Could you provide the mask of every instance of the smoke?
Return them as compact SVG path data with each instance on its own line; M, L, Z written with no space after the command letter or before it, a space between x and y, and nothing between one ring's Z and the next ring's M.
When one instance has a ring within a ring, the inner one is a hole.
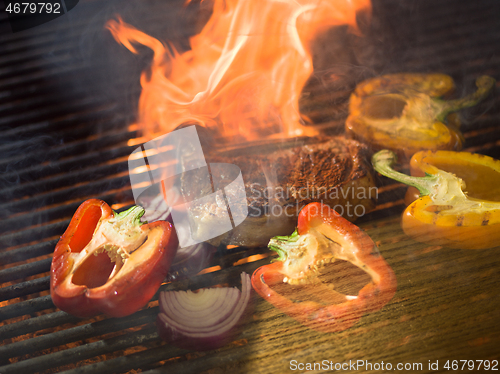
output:
M196 6L184 7L184 1L176 0L167 2L163 1L142 2L132 1L114 1L106 2L97 13L84 17L88 25L78 41L78 53L76 57L92 69L91 78L96 90L104 99L115 101L122 106L121 110L135 117L141 90L140 81L141 72L148 70L152 57L152 52L148 48L137 46L139 53L135 55L115 41L110 32L105 27L106 22L119 16L129 23L164 42L169 41L180 51L188 49L188 37L197 32L198 25L204 17L196 17L203 14L202 9ZM205 11L207 6L203 2Z
M139 96L141 91L140 80L141 73L147 70L151 62L151 50L139 47L140 53L135 55L117 43L105 27L105 23L119 15L126 21L163 41L171 41L180 52L188 47L188 37L198 32L210 14L210 4L194 2L185 8L183 0L138 2L130 0L110 0L108 1L81 1L68 13L54 20L18 34L31 41L29 49L39 48L41 52L37 57L38 63L44 67L40 74L41 79L54 86L54 92L59 90L66 99L93 98L96 105L119 107L114 112L118 114L117 122L109 121L105 128L99 127L95 131L102 132L108 130L114 126L123 126L131 123L136 115ZM64 102L60 105L68 106L69 102ZM39 36L44 36L42 45Z
M0 144L0 187L2 190L2 200L9 201L14 197L14 190L7 188L31 179L32 173L30 166L36 164L42 164L58 153L54 148L62 141L53 136L43 135L28 136L24 135L14 136L8 137L3 137ZM18 151L22 148L22 152Z

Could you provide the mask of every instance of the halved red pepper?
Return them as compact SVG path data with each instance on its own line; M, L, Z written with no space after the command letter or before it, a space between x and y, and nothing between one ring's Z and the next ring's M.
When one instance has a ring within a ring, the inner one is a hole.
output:
M81 204L72 219L67 229L56 246L51 266L50 290L53 302L60 309L78 317L88 317L103 313L113 317L128 316L146 305L159 288L167 273L177 248L177 237L170 223L163 221L159 221L144 225L140 220L145 210L141 207L135 206L125 212L115 213L104 200L90 199Z
M306 326L321 332L337 332L352 327L364 314L379 310L390 301L396 292L397 284L395 275L392 269L381 256L374 242L365 232L342 217L332 209L320 203L311 203L302 209L298 218L298 227L295 233L288 237L274 237L268 246L279 254L278 260L272 264L263 266L257 269L252 276L252 284L257 293L276 307ZM319 282L314 284L314 287L324 287L322 294L324 302L292 300L275 291L276 286L284 282L294 285L308 283L316 276L317 267L331 262L337 259L345 260L360 268L371 276L372 281L361 289L357 295L344 295Z

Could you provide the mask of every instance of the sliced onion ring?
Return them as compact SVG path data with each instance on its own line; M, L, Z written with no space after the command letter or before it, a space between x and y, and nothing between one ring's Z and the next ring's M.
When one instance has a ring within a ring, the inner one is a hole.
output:
M244 321L251 313L249 309L252 288L249 274L241 273L242 291L235 287L210 288L202 289L197 292L187 291L175 291L161 292L159 299L160 312L157 318L157 324L160 336L164 340L180 348L195 350L209 350L219 348L235 340L239 334Z

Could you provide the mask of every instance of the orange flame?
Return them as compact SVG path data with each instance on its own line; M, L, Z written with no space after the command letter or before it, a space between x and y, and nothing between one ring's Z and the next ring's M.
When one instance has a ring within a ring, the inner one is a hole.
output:
M312 135L311 127L304 126L299 110L299 96L313 70L312 59L310 51L311 43L317 34L332 26L346 24L356 30L356 13L362 9L371 10L371 0L215 0L212 16L201 32L190 39L191 50L179 54L174 48L124 23L121 19L108 21L107 26L116 40L133 52L138 53L132 43L139 43L152 49L154 53L151 71L142 75L141 82L143 89L139 103L139 123L149 137L169 132L185 122L193 122L216 129L228 137L240 140L251 140L271 135L289 136Z

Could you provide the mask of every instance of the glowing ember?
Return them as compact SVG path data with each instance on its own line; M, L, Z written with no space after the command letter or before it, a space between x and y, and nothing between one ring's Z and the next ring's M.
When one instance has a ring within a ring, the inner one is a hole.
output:
M166 46L156 39L124 23L121 19L109 21L107 25L116 40L136 54L133 43L143 44L155 51L150 73L142 75L141 82L143 89L139 104L139 121L149 137L169 132L185 122L195 122L218 130L233 139L248 140L279 134L285 136L312 135L313 131L304 124L299 111L299 96L313 69L310 49L311 43L317 34L332 26L345 24L356 28L356 12L362 9L371 10L371 0L215 0L212 16L201 32L190 39L191 50L180 54L171 46Z

